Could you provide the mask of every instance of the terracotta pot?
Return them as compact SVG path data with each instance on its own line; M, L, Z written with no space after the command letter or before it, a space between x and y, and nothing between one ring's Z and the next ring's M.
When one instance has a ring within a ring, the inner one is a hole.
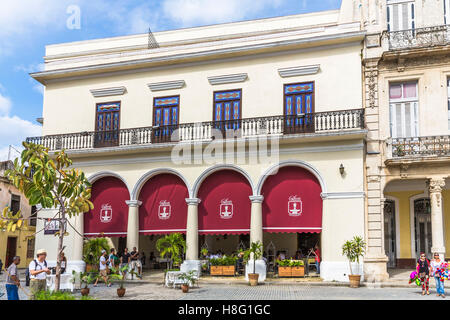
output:
M181 287L183 293L188 293L189 289L189 285L185 284L182 284Z
M250 284L250 286L257 286L258 284L259 274L255 273L257 274L250 274L249 272L248 276Z
M124 288L118 288L117 290L117 294L119 297L123 297L125 295L126 289Z
M90 289L88 288L82 288L81 291L81 295L83 296L87 296L89 295Z
M350 287L353 288L358 288L360 285L360 280L361 276L359 275L348 275L350 283Z

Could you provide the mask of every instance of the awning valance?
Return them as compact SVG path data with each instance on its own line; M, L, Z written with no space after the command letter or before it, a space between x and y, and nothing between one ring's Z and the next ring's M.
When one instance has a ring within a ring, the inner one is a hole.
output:
M322 208L321 189L320 184L314 175L307 170L299 167L283 167L274 175L268 177L263 186L262 193L264 197L263 206L263 228L264 232L281 233L320 233L322 229Z
M113 177L106 177L94 182L92 186L91 199L95 208L84 215L84 235L87 237L97 237L101 236L116 237L123 237L127 235L128 208L126 201L130 199L128 190L126 186L120 179Z
M142 203L139 210L139 232L146 235L153 234L185 233L187 220L187 207L186 198L189 198L188 190L182 179L175 175L171 174L159 174L145 183L140 192L139 199Z
M223 170L214 173L209 176L203 181L198 193L198 197L201 201L198 210L198 224L199 234L248 234L250 229L251 203L249 197L253 192L246 178L239 173L232 170Z

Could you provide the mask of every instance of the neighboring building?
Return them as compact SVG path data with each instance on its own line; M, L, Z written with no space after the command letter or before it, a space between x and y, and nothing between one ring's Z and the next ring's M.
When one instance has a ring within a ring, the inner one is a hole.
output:
M450 28L450 4L448 0L374 0L362 5L364 26L367 31L363 60L364 71L366 124L369 131L367 141L368 231L368 248L374 267L373 271L381 277L386 277L386 267L413 267L420 252L424 252L431 258L433 252L438 252L443 256L449 257L450 241L450 192L449 187L450 165Z
M8 232L6 230L0 230L0 256L5 268L11 264L13 257L17 255L21 257L20 269L26 267L34 257L35 243L36 219L33 219L26 222L26 226L21 231L17 230L14 232ZM20 210L24 219L34 215L36 211L35 207L30 206L25 196L16 188L12 185L5 175L5 171L14 167L12 161L5 161L0 163L0 212L6 207L9 207L15 214Z
M197 268L201 246L230 253L252 241L263 240L268 256L282 250L290 257L299 249L306 255L317 243L322 251L322 277L326 280L348 280L348 263L341 253L342 244L356 235L365 236L364 156L366 131L364 121L361 55L365 35L351 1L344 0L341 9L314 13L177 30L46 46L45 71L31 75L45 86L43 113L43 137L27 139L49 147L52 152L64 148L74 162L74 167L82 169L93 184L91 196L96 209L70 222L86 237L109 236L118 250L135 246L148 255L151 251L157 256L155 242L162 235L177 231L185 234L187 242L186 265ZM65 243L70 268L82 268L82 238L69 228ZM234 142L245 145L225 161L202 160L201 153L217 156L223 142L223 148ZM52 235L38 234L37 246L49 249L49 262L55 263L56 241ZM263 148L266 141L274 153L267 157ZM184 164L173 160L184 151ZM222 140L217 134L236 134ZM51 217L52 211L42 212L42 217ZM257 144L262 152L256 162Z

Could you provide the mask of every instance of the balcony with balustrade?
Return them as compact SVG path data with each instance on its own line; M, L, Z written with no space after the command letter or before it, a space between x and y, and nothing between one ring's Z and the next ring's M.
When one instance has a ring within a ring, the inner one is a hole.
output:
M442 160L448 157L450 160L450 135L443 135L439 136L431 136L415 137L397 138L389 139L388 144L388 158L391 160Z
M114 131L82 132L26 138L26 141L45 146L51 151L65 150L80 151L99 150L103 148L119 150L137 147L154 147L169 146L179 143L207 143L213 140L228 139L246 139L262 137L278 137L282 138L291 137L296 138L333 135L343 135L358 132L364 132L365 127L364 116L364 108L338 111L322 112L306 114L260 117L216 122L212 121L208 122L188 123L169 126L153 126L137 128L122 129Z
M441 47L450 45L450 25L439 25L441 26L436 26L389 32L384 32L383 37L385 41L385 50L394 51L417 49L423 49Z

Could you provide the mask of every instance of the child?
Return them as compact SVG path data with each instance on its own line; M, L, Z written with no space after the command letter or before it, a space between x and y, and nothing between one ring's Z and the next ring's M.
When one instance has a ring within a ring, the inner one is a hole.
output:
M421 253L416 267L419 278L421 282L422 288L422 295L425 295L425 288L426 290L426 294L429 295L429 282L430 264L428 260L426 257L425 253Z

